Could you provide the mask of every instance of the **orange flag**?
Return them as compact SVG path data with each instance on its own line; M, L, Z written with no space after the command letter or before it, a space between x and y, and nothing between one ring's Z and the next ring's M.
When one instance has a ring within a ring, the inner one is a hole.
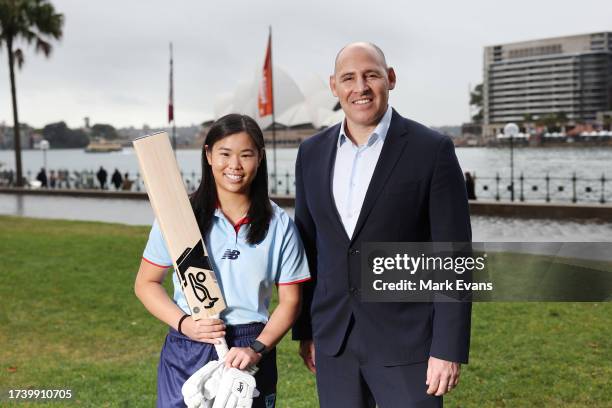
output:
M262 74L262 79L260 85L258 96L258 102L259 116L262 117L273 114L274 109L273 92L272 60L271 39L271 33L270 31L266 54Z

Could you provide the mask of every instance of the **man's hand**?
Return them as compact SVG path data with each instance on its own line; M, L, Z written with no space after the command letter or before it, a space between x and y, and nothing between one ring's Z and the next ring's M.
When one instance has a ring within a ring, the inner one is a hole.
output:
M426 384L428 385L427 394L438 396L441 396L451 391L459 383L460 369L460 364L458 363L443 360L433 357L429 357Z
M300 340L299 353L303 360L307 368L314 374L316 373L315 355L314 342L311 340Z
M261 360L262 356L249 347L232 347L229 351L225 357L225 368L237 368L244 371L247 367L254 366Z

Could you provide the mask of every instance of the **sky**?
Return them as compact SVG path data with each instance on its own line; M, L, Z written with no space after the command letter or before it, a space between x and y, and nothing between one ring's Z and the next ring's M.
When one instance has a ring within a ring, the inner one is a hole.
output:
M82 126L87 115L92 123L109 123L117 127L165 126L167 121L169 58L169 42L174 43L175 113L177 127L197 124L213 118L215 98L220 94L233 91L238 82L250 79L263 63L269 25L273 27L273 62L290 74L299 84L314 74L327 83L337 51L351 41L369 41L381 46L398 77L396 88L391 93L390 102L401 114L430 126L458 125L469 120L468 88L482 81L483 46L534 39L612 30L612 2L605 0L584 0L567 7L557 0L532 0L494 1L488 0L436 1L388 0L384 1L338 0L281 1L131 0L52 0L56 10L65 16L64 35L48 59L26 46L26 64L16 75L20 121L36 127L63 120L71 127ZM0 51L0 122L13 123L6 50L4 46Z

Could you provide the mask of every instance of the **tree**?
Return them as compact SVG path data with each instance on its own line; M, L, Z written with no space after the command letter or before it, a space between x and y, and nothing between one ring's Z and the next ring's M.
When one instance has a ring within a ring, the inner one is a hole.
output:
M603 118L603 124L607 129L608 130L612 130L612 115L609 115L605 114Z
M89 144L89 139L83 130L73 130L68 127L65 122L59 122L46 125L42 130L42 134L45 139L49 141L52 148L80 148L85 147Z
M556 131L557 129L557 125L558 121L557 116L555 113L549 113L542 118L542 121L545 127L549 130Z
M560 126L563 126L567 124L568 120L567 114L563 111L560 111L556 113L556 117L558 122Z
M92 127L92 135L95 137L101 137L105 139L118 139L118 134L116 130L112 125L106 124L94 124Z
M533 122L533 115L529 113L525 113L523 116L523 118L522 125L526 133L530 133L530 129L531 125Z
M483 117L483 85L482 83L475 86L473 91L470 92L470 101L469 103L471 107L475 107L477 109L477 113L471 117L474 123L478 124L482 123Z
M15 76L15 62L20 69L24 62L24 52L15 46L16 41L24 41L28 44L34 43L36 52L42 52L47 58L52 50L51 39L59 40L61 38L64 19L64 15L56 13L54 6L46 0L1 0L0 5L0 45L5 44L7 49L13 109L14 131L14 144L16 163L16 181L15 185L19 187L23 186L21 150Z

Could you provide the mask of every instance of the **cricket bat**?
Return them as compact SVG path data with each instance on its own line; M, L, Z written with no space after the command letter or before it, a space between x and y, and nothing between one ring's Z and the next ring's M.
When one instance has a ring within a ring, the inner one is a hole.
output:
M169 138L165 131L137 138L133 142L149 199L166 243L176 273L194 320L205 318L217 318L226 305L214 272L211 267L205 245L189 200Z

